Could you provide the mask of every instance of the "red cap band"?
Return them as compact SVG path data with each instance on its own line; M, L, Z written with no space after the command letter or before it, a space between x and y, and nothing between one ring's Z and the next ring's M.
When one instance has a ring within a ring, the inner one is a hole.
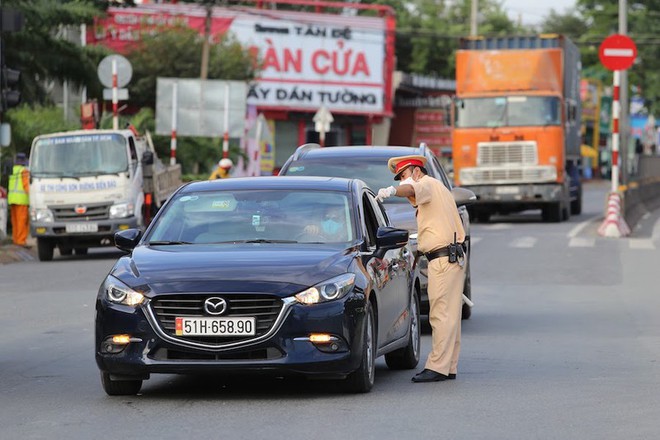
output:
M396 165L396 170L395 174L397 174L404 168L409 165L415 166L422 167L424 166L421 160L415 159L407 159L409 160L404 160L400 162Z

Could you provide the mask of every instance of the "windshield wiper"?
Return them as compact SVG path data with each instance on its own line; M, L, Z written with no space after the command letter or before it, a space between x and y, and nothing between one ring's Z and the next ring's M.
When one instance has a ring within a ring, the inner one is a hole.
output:
M176 245L193 244L193 243L185 241L168 241L162 240L164 241L151 241L146 244L153 245Z

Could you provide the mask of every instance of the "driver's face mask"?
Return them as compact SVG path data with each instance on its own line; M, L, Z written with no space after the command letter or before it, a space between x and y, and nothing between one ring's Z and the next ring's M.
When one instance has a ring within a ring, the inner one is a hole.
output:
M340 230L341 224L340 222L334 219L330 218L326 219L322 222L322 227L324 231L325 232L331 234L335 234Z

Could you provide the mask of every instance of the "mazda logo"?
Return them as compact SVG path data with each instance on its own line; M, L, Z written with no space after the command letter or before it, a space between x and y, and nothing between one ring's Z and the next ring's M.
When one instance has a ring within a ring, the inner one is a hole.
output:
M227 302L223 298L217 297L212 297L205 300L204 305L204 309L208 314L213 315L221 315L226 311L227 307Z

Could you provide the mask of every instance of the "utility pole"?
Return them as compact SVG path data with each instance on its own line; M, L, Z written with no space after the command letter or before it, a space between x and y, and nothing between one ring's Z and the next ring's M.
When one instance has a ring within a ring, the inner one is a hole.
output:
M471 0L471 8L470 31L470 36L474 36L473 37L478 35L477 25L478 5L478 0Z
M621 149L621 168L622 184L627 186L628 180L628 158L630 134L629 107L629 102L628 69L621 71L620 96L620 117ZM619 34L623 35L627 35L627 0L619 0L618 22Z
M209 62L210 42L211 27L212 13L212 4L206 4L206 13L204 29L204 37L202 49L202 54L200 74L200 79L205 80L208 78L208 66Z

